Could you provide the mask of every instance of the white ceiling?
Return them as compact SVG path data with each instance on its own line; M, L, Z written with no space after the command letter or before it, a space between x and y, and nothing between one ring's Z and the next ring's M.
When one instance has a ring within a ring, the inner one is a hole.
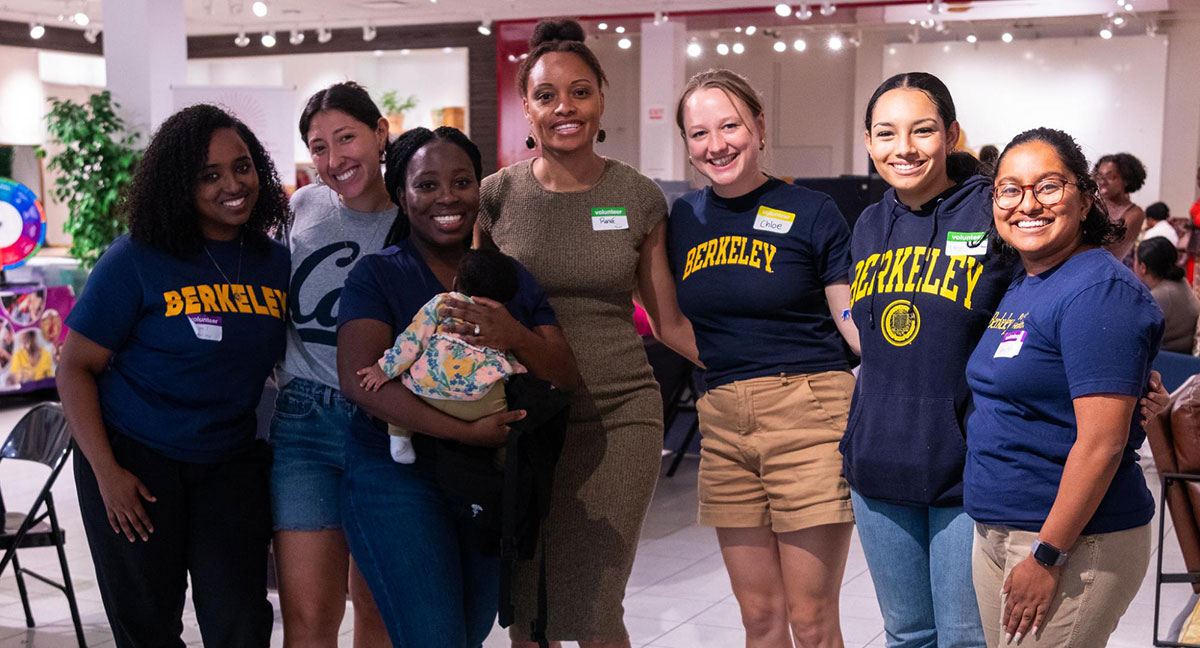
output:
M771 0L266 0L269 11L262 19L251 13L252 0L183 0L188 34L232 33L244 29L250 31L360 26L368 22L376 26L523 19L567 15L586 16L645 15L656 11L675 12L709 12L717 10L765 10L775 5ZM1102 14L1117 8L1112 0L949 0L944 4L957 8L942 14L945 19L1009 19ZM87 13L96 27L102 25L102 0L0 0L0 20L33 21L82 29L69 21L69 16L81 11ZM885 13L873 8L874 22L900 22L915 14L929 16L926 3L911 0L891 0ZM1129 0L1138 12L1161 11L1168 9L1200 7L1200 0ZM837 6L866 5L874 8L885 3L875 0L837 0ZM845 16L853 22L852 12L842 11L835 19ZM809 0L815 11L821 0ZM792 0L793 7L801 4L800 0Z

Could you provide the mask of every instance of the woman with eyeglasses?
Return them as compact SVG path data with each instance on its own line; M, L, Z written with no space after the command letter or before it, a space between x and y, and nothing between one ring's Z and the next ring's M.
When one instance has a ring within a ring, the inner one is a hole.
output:
M968 423L964 494L966 510L975 521L973 580L988 647L1015 640L1023 646L1102 647L1139 588L1148 565L1154 504L1135 454L1146 436L1134 413L1164 332L1163 317L1148 289L1102 246L1121 240L1124 227L1109 219L1080 147L1068 133L1041 127L1018 135L1000 155L993 190L993 218L1001 249L1016 252L1025 268L1009 287L966 366L976 408Z

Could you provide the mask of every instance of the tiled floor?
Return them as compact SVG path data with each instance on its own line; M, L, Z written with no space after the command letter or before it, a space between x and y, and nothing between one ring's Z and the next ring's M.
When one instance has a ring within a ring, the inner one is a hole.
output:
M688 458L675 478L660 480L642 538L626 600L626 621L634 647L661 648L736 648L745 644L737 605L732 595L713 531L694 524L696 461ZM26 630L20 600L11 572L0 575L0 647L33 646L48 648L76 646L66 601L58 592L36 581L30 581L36 629ZM69 466L54 491L67 533L69 558L89 646L112 646L79 516ZM853 537L841 598L842 626L846 647L885 647L882 619L857 536ZM1152 646L1154 589L1152 569L1109 645L1124 648ZM9 510L21 510L33 498L45 475L44 467L5 460L0 463L0 482ZM1188 603L1190 591L1186 586L1168 585L1164 593L1162 632ZM23 565L56 576L57 562L53 549L23 550ZM10 401L0 403L0 430L9 430L29 404ZM1182 557L1172 531L1168 533L1163 564L1168 571L1183 571ZM202 645L190 607L185 614L185 640L190 645ZM484 644L488 648L507 646L506 633L498 627ZM349 614L339 644L351 646ZM272 646L282 646L282 632L277 618ZM1150 483L1158 482L1149 461L1144 461Z

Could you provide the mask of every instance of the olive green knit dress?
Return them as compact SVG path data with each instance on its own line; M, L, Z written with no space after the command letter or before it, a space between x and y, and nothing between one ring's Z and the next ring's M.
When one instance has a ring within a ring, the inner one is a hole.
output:
M652 228L667 216L664 195L652 181L622 162L609 159L599 182L586 191L566 193L549 192L533 177L531 160L514 164L483 180L479 224L501 250L525 265L543 287L578 362L582 383L572 397L570 420L565 445L556 470L550 515L544 524L549 602L548 633L550 640L618 641L626 638L622 602L641 528L662 462L662 400L632 318L632 298L641 245ZM512 638L528 639L529 622L536 611L537 561L520 561L514 591L517 611Z

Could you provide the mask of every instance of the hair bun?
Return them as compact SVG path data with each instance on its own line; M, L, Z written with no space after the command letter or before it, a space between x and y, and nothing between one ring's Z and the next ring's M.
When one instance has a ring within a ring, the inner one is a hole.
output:
M586 35L581 25L574 20L542 20L536 26L534 32L529 41L530 50L544 43L554 41L570 41L585 42Z

